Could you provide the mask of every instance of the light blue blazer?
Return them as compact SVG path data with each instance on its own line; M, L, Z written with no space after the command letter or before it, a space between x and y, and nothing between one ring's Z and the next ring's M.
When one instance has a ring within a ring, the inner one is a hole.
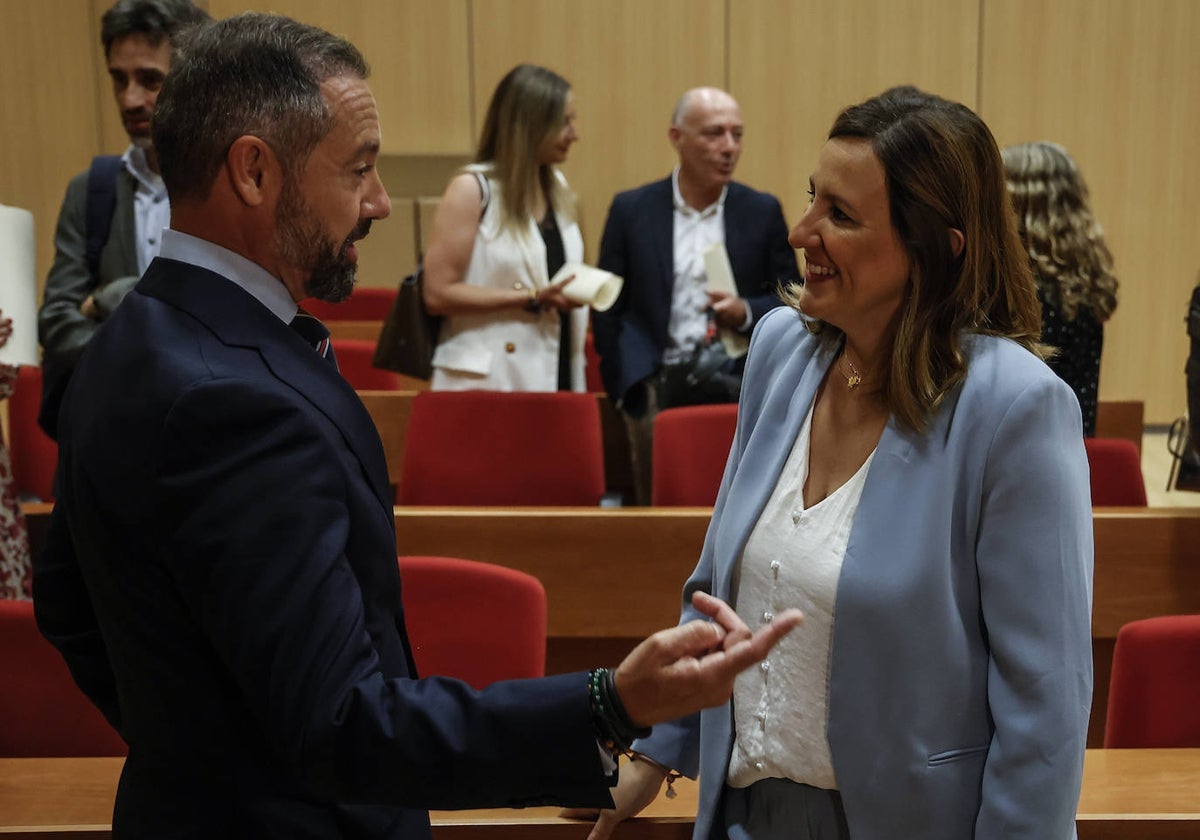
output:
M838 583L829 676L828 739L851 835L857 840L1005 838L1072 838L1079 794L1092 688L1090 623L1093 550L1089 479L1078 403L1070 389L1033 355L1009 340L971 335L963 344L970 361L965 383L945 400L925 434L911 434L889 420L868 473ZM685 586L682 621L696 617L689 598L697 588L729 599L737 561L774 487L833 355L820 349L793 310L773 309L755 332L745 373L735 439L699 564ZM634 749L700 780L700 808L694 837L710 837L733 743L730 703L659 727Z

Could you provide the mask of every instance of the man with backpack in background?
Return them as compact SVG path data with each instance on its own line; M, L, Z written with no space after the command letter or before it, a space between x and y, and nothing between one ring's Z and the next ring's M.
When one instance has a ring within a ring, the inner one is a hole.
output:
M159 90L169 70L175 36L186 27L209 18L189 0L120 0L101 17L101 38L109 77L124 129L132 141L122 156L96 156L89 168L70 180L58 218L55 236L55 259L49 272L38 320L39 339L43 348L43 393L38 422L50 437L56 437L58 406L72 370L94 332L130 290L158 252L163 228L170 224L170 208L151 140L150 125Z

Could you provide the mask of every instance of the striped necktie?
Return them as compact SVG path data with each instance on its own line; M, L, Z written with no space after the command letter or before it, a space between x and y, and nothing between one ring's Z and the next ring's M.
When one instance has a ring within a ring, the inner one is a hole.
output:
M331 343L330 334L328 330L320 320L300 310L292 320L289 325L297 332L313 347L316 352L336 369L338 368L336 358Z

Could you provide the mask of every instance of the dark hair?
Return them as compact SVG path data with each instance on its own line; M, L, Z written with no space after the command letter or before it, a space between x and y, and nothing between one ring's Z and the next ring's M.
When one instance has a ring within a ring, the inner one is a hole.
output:
M167 40L173 43L176 35L188 27L211 20L209 15L189 0L119 0L101 16L101 41L107 58L115 41L133 35L144 37L151 45L156 46Z
M542 143L549 134L558 131L563 123L570 86L564 78L553 71L537 65L523 64L512 69L498 84L491 98L482 129L476 156L476 163L491 163L494 179L499 183L503 224L519 230L524 229L540 190L549 196L555 209L573 216L572 198L554 176L552 167L539 163L538 156Z
M901 423L917 431L922 430L945 396L966 377L966 362L961 346L963 333L980 333L1008 337L1040 356L1041 313L1036 291L1007 192L999 149L987 125L967 106L903 85L842 111L835 121L828 138L860 138L869 141L884 170L892 224L912 263L909 293L900 311L882 398ZM813 321L812 328L831 345L841 341L841 332L827 324ZM960 230L964 239L963 251L955 255L950 230Z
M327 79L344 74L366 79L369 70L360 52L350 43L323 30L278 15L246 13L187 31L177 45L171 68L160 94L152 124L153 140L163 178L172 201L187 197L205 199L232 143L243 134L260 137L272 148L287 172L297 177L311 151L327 135L333 120L319 86Z

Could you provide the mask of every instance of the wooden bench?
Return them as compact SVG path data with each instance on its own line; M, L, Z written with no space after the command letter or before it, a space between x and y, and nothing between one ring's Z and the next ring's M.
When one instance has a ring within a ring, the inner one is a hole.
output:
M1077 810L1078 840L1193 840L1200 825L1200 749L1168 750L1089 750L1085 756L1082 789ZM0 758L0 836L14 840L105 840L110 837L113 805L123 758ZM517 810L493 809L430 812L434 840L585 840L591 824L560 818L555 807L536 807ZM690 840L698 801L698 786L689 779L676 781L677 798L657 797L642 814L619 827L615 835L626 840Z
M329 329L331 338L340 339L366 340L377 342L383 325L382 321L369 320L361 321L346 321L330 320L324 322L327 329Z
M1133 441L1141 454L1144 432L1144 402L1131 400L1121 401L1108 401L1102 400L1098 402L1095 435L1099 437L1121 438Z
M682 585L698 558L711 513L708 508L394 508L398 553L444 555L495 563L529 572L543 581L548 597L547 671L552 673L617 663L641 638L677 622ZM1128 621L1159 615L1200 612L1200 508L1097 508L1094 514L1096 552L1094 581L1093 636L1095 687L1089 745L1101 746L1112 652L1118 630ZM25 505L31 540L39 547L50 505Z
M547 670L553 673L615 663L643 637L677 621L682 585L698 558L711 512L708 508L514 509L397 508L395 513L398 549L401 554L444 554L495 563L527 571L543 580L549 604ZM1095 686L1088 745L1102 746L1112 652L1118 630L1127 621L1164 614L1200 613L1200 508L1097 508L1094 513L1095 555L1093 626Z

